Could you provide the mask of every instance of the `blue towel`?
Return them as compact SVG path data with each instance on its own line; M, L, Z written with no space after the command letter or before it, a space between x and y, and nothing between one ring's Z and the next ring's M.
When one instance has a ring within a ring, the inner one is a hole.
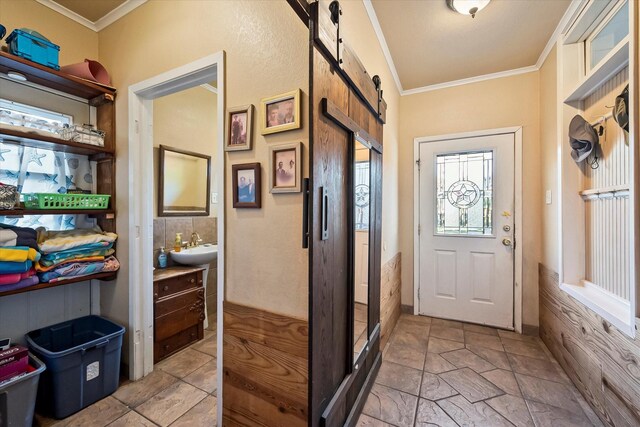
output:
M28 260L24 262L10 262L0 261L0 274L15 273L23 273L27 271L32 268L34 262Z

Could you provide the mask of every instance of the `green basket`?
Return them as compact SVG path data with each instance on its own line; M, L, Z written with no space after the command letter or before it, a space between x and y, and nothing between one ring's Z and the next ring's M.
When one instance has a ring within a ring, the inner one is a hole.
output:
M85 209L89 210L94 209L108 209L110 195L94 194L68 194L46 193L30 193L23 195L25 208L30 209Z

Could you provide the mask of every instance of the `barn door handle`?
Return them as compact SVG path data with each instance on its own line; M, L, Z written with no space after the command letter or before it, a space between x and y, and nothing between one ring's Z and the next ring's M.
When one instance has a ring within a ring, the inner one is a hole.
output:
M302 183L303 203L303 210L302 233L302 248L307 249L309 246L309 220L308 216L309 204L309 178L304 178Z
M326 188L322 187L321 219L321 240L329 240L328 221L328 207L329 201L328 192Z

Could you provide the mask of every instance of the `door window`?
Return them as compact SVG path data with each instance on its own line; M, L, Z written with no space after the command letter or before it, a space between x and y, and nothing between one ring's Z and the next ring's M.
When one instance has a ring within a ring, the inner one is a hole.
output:
M493 234L493 167L494 154L492 149L487 151L451 153L436 155L436 210L435 214L436 234L441 235L481 236Z

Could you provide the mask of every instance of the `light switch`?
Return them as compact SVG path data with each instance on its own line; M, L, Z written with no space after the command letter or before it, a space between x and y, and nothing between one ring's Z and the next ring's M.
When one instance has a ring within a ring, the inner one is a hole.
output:
M545 199L547 205L551 205L552 203L552 191L550 190L546 190L546 194Z
M213 204L217 204L218 202L218 193L216 192L212 192L211 195L211 203Z

